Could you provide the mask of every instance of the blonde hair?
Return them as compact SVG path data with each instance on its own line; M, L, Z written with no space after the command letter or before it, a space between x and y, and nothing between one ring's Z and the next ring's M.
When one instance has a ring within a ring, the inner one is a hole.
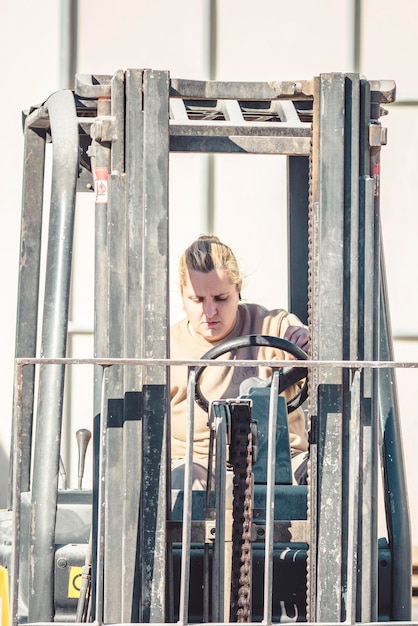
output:
M225 269L232 284L236 285L238 291L241 291L242 279L236 258L232 251L227 245L223 244L217 236L213 235L202 235L185 250L180 260L179 267L179 276L180 290L182 291L186 281L186 274L188 270L194 270L206 273L216 269Z

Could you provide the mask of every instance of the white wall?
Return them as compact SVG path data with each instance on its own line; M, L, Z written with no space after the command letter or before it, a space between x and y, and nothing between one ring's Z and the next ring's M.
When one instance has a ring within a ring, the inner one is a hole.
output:
M8 455L12 398L13 364L22 162L21 110L42 101L61 86L59 74L59 35L60 3L56 0L18 2L2 0L0 8L0 55L3 85L2 96L3 139L0 160L2 199L0 206L0 256L3 298L0 313L0 347L2 358L0 382L1 416L0 477L7 478L6 459ZM216 78L232 80L308 79L317 74L332 71L353 72L353 0L300 0L297 4L280 0L265 0L257 10L249 0L218 0L218 18ZM132 67L168 68L175 77L208 79L209 73L209 0L153 0L118 0L79 0L79 73L110 73ZM268 261L279 274L286 254L279 234L285 232L284 210L284 169L281 157L221 157L215 159L216 232L235 249L248 280L244 296L270 304L286 304L286 280L277 280L277 291L266 291L261 264ZM382 150L382 217L394 333L418 333L418 300L413 269L418 265L415 171L418 163L418 125L414 118L416 108L393 106L383 122L388 128L388 146ZM396 79L399 99L418 98L414 70L418 44L415 32L418 15L417 0L369 0L363 3L360 66L366 77ZM174 266L183 248L207 227L204 216L206 177L205 157L198 158L187 155L171 155L171 253ZM399 377L408 476L416 474L415 445L417 432L413 395L417 374L401 372ZM82 297L74 301L73 321L76 326L92 323L91 293L87 287ZM417 342L396 341L397 358L418 359ZM415 545L418 544L418 501L411 484L410 493ZM74 338L74 350L81 355L91 353L91 342L84 334ZM82 262L75 269L77 275L91 275L92 266ZM81 238L89 231L81 227L77 245L84 250L89 244ZM272 227L264 228L272 218L271 206L277 206ZM178 304L173 308L173 317L181 314ZM82 219L90 219L86 208ZM173 301L177 291L173 281ZM80 425L86 419L80 414Z

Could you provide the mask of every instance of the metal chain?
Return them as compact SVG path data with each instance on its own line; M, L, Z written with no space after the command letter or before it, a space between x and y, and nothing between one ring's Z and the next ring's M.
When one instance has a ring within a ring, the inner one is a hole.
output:
M315 569L312 548L316 541L316 505L315 501L316 495L316 468L314 475L312 472L314 460L313 458L316 454L316 445L312 445L312 434L316 426L312 419L313 411L316 415L317 407L312 404L312 392L315 385L316 374L311 368L308 378L308 414L311 421L310 425L310 450L308 459L307 474L308 495L307 502L307 522L311 528L310 540L306 565L307 570L306 597L306 616L308 621L312 621L317 608L311 602L311 597L315 592ZM312 305L315 300L313 292L317 289L317 282L313 279L318 268L314 268L314 250L318 240L315 234L316 222L313 209L313 130L314 120L312 125L310 137L309 172L308 195L308 326L311 330L314 324ZM309 350L309 358L315 358L312 348L312 330Z
M232 409L230 452L230 461L233 468L233 519L232 540L233 544L232 567L230 620L241 623L247 623L251 621L251 576L252 564L251 535L252 513L252 446L251 413L248 405L235 405Z

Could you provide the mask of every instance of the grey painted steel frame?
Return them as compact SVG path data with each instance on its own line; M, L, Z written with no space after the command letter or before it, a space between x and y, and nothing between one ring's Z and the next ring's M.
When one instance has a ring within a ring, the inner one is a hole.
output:
M327 359L357 358L364 353L371 359L375 357L379 326L377 309L379 280L378 247L375 234L378 230L378 203L373 194L374 182L370 175L372 161L369 153L370 85L354 76L324 75L317 82L314 127L316 186L313 190L313 242L311 274L311 298L319 308L312 319L314 358ZM377 619L377 546L376 513L377 444L376 375L367 373L362 378L361 402L351 396L350 373L339 373L335 370L321 374L316 384L319 395L320 430L321 442L318 467L314 471L311 493L318 503L312 501L311 512L318 517L313 520L315 531L311 544L320 547L311 549L311 602L312 618L341 620L347 611L340 591L346 587L349 563L361 557L362 579L351 581L349 612L352 617L352 606L361 606L361 620ZM353 437L360 437L362 448L356 470L357 477L362 476L362 523L358 530L361 548L356 555L348 555L349 521L353 516L348 499L348 468L340 465L340 453L348 461L351 450L357 449ZM199 148L192 142L192 149L222 151L229 148L218 141L219 134L200 129L198 135L205 135L205 143ZM363 418L361 432L349 435L348 424L350 414L356 406L361 406ZM343 503L337 516L321 504L321 490L328 495L334 493L335 501ZM289 168L291 182L306 178L306 162L300 161ZM337 578L328 566L330 551L342 566ZM303 202L293 186L290 206L294 207ZM238 97L233 85L219 86L230 97ZM290 240L293 245L298 235L293 229L297 223L291 216ZM193 83L189 85L188 97L197 97L199 91ZM255 152L261 147L254 138L253 145L245 148ZM212 84L210 96L216 98L218 85ZM172 149L186 149L186 144L172 143ZM194 135L190 128L182 131L182 137ZM307 287L306 280L303 276L298 286ZM321 609L317 609L317 594L321 599ZM240 93L241 98L248 97L250 91ZM200 96L209 95L203 87ZM294 267L296 254L291 258ZM175 93L183 95L180 88Z
M378 358L378 350L380 318L379 312L380 290L379 244L380 232L379 199L376 186L372 175L374 162L380 163L380 147L372 150L370 146L370 127L372 123L379 124L378 120L374 121L370 87L366 81L360 79L359 90L360 101L359 114L360 143L359 154L359 237L358 324L358 357L372 360ZM379 470L378 457L379 424L378 419L378 371L368 371L363 373L362 382L361 431L362 459L359 469L362 478L361 496L358 567L358 581L357 618L362 621L377 620L378 616L377 491Z
M50 130L58 142L53 145L52 176L46 271L48 278L45 285L41 347L41 356L54 358L66 356L66 351L75 197L78 169L78 131L73 94L69 90L55 93L40 107L28 116L25 123L26 155L40 159L38 163L33 164L31 157L24 178L23 218L29 218L28 223L22 222L21 267L19 291L18 328L16 353L36 351L37 325L37 302L40 279L40 234L42 226L42 213L44 154L45 150L36 136L44 143ZM64 370L62 366L40 367L37 415L34 450L32 489L29 583L29 619L35 621L52 621L54 616L53 576L55 553L55 531L63 400ZM23 427L25 435L29 435L28 421L33 415L34 381L32 371L27 378L28 400L24 406ZM26 447L25 470L21 487L29 488L28 480L31 456L31 444ZM27 173L32 175L33 193L27 188ZM34 228L32 237L28 239L26 230L31 224ZM24 328L24 321L33 323L32 329ZM12 506L17 507L21 504L14 502ZM27 297L32 292L32 299Z
M103 110L103 115L110 114L114 126L111 135L111 142L105 142L99 149L107 158L109 177L109 204L96 205L96 213L104 213L103 220L106 230L107 244L102 252L104 256L103 267L96 267L96 275L103 273L106 287L107 306L97 306L100 300L96 299L96 322L103 316L108 325L103 329L107 344L105 350L108 355L121 357L125 355L126 253L125 216L124 136L125 113L124 104L124 75L120 70L112 78L110 86L111 90L110 111ZM123 447L124 405L124 368L112 367L107 374L108 384L106 392L108 397L106 427L106 441L105 522L104 528L106 550L104 582L104 621L122 620L121 611L124 585L122 553L124 539L121 531L120 512L124 511L125 489L120 489L125 477ZM119 586L119 593L114 592Z
M168 282L168 189L169 133L168 117L169 105L169 73L145 70L143 78L143 105L144 127L142 148L143 152L143 172L142 191L144 212L143 265L143 295L142 324L143 356L150 359L168 356L169 348L169 322L167 286ZM140 536L142 585L141 590L140 621L165 621L166 608L167 546L166 522L168 515L168 503L167 431L168 373L160 368L148 367L144 376L144 411L143 416L141 518ZM148 575L153 570L152 580Z
M310 271L312 359L376 359L379 336L379 287L380 281L378 233L378 196L373 193L374 182L370 175L374 163L378 163L378 149L372 160L369 150L369 127L372 122L370 117L371 103L369 84L355 76L324 75L319 78L314 117L312 258ZM349 373L322 370L312 375L313 403L318 392L318 406L313 405L313 417L318 419L317 438L311 449L311 457L316 461L311 477L311 513L316 511L310 550L310 620L331 621L345 619L346 611L341 593L347 582L347 540L349 532L348 473L352 435L348 429L351 400ZM361 575L348 593L357 593L357 619L364 621L377 621L377 501L376 490L378 471L377 446L378 437L377 406L377 375L367 372L362 376L360 405L362 417L360 462L357 471L361 478L361 507L359 519L359 551L357 557ZM410 619L410 590L407 586L402 593L402 601L395 595L391 601L401 606L396 610L398 618ZM324 502L330 498L342 505L330 511ZM339 571L329 568L329 562L342 564ZM350 615L352 598L348 598ZM402 457L396 462L402 464Z
M119 72L112 80L111 112L113 135L96 149L96 156L111 168L109 214L100 215L99 225L97 267L99 284L96 299L99 333L96 349L113 356L122 349L150 359L168 356L168 308L166 286L168 267L168 106L170 83L167 72L132 70L122 76ZM310 296L319 308L310 319L313 357L324 359L358 358L360 352L373 355L378 340L375 298L378 293L379 276L375 266L371 289L363 282L371 260L375 264L380 249L376 240L364 242L358 267L356 252L359 230L358 205L368 208L365 215L374 233L378 207L370 194L371 184L368 170L367 104L363 121L362 156L357 143L359 110L360 93L359 78L340 75L325 75L316 80L314 134L314 180L319 181L312 189L314 238L312 254ZM109 497L124 489L122 524L111 526L119 535L109 547L106 579L112 581L110 569L121 545L123 566L118 570L120 585L116 600L109 600L104 612L118 621L165 621L165 582L167 571L165 524L168 509L165 412L167 376L150 367L142 378L135 373L110 381L108 398L116 393L116 404L109 403L116 418L116 447L124 457L115 474ZM341 600L335 595L344 587L345 573L335 582L335 568L329 573L330 552L344 561L347 557L339 537L340 527L347 534L347 507L331 520L318 497L318 560L311 542L311 592L322 597L320 611L311 599L312 618L338 622L342 615ZM347 472L341 468L333 446L336 441L343 446L343 460L348 454L349 444L341 441L345 426L341 416L351 406L348 378L329 370L312 378L319 390L320 421L332 421L332 430L322 434L331 451L330 463L337 473L324 471L322 452L317 476L321 486L337 497L346 490ZM208 96L208 83L171 81L171 91L181 84L190 97L198 97L200 88ZM262 89L259 84L248 84L247 98L270 97L283 91L283 87ZM132 409L135 415L142 404L142 423L131 419L127 394L142 386ZM242 85L218 84L221 95L240 98ZM61 324L53 348L47 350L48 355L65 349ZM373 583L375 556L372 552L362 563ZM113 518L120 519L120 500L115 500L115 506L107 510L108 523ZM122 149L121 138L124 132L123 85L126 93L126 152ZM131 558L139 520L139 565ZM364 161L364 195L358 192L358 179L362 157ZM370 403L371 445L376 441L374 407ZM360 322L373 330L373 336L361 337L357 321L360 312ZM26 302L23 273L20 311L24 320ZM68 158L70 174L68 179L75 188L73 167L79 160ZM250 151L259 151L261 143L250 138L245 147ZM362 511L369 529L374 526L374 512ZM49 604L42 601L47 610L32 607L32 616L40 610L48 622ZM64 291L59 298L66 307L68 280L62 280ZM206 146L215 150L220 146L216 133ZM362 396L368 399L375 383L371 380ZM52 292L59 293L61 281L52 280ZM64 253L65 267L69 267L69 247ZM131 476L127 467L132 458L136 459ZM374 474L376 461L373 453L371 467L366 469ZM371 617L376 608L366 604L366 611ZM346 114L343 107L352 101L354 107ZM71 217L71 201L68 212L64 207L62 216ZM118 261L108 274L107 269L114 258ZM24 346L23 330L17 345ZM119 279L126 272L127 286ZM316 477L314 470L312 485L315 494ZM129 530L129 543L121 538ZM323 524L330 524L328 533L323 532ZM349 249L343 241L348 231ZM108 90L96 85L101 95ZM361 277L350 283L350 275ZM125 590L132 588L134 598ZM320 105L325 112L319 117ZM37 591L42 599L43 588ZM153 580L147 575L151 568ZM112 541L108 532L106 542Z
M36 357L40 274L43 195L43 186L45 159L46 129L32 128L29 119L24 128L24 158L21 220L20 259L19 274L17 316L15 355L18 358L27 355ZM22 466L22 480L21 487L24 492L30 489L30 477L33 415L34 409L35 368L31 366L23 374L26 392L23 399ZM10 489L14 479L10 475ZM12 497L9 493L9 504L11 507ZM17 410L15 406L13 412L15 417ZM9 457L13 459L13 449ZM11 474L14 466L10 464Z
M94 165L109 168L109 203L98 206L96 252L98 287L96 293L96 325L99 332L95 349L113 357L125 354L152 359L168 357L168 304L166 286L168 275L168 106L169 80L167 72L131 70L125 75L119 74L112 78L110 88L110 111L103 110L103 123L109 115L113 129L109 137L98 134L98 142L93 142ZM104 613L95 619L107 621L165 621L165 585L167 564L165 530L168 502L166 486L167 467L166 448L166 373L151 366L142 373L135 369L124 376L121 371L109 375L106 439L107 452L104 539L107 548L104 563ZM141 414L132 415L131 406ZM101 129L99 112L97 131ZM139 546L136 553L131 546Z
M125 154L126 254L125 353L127 357L134 357L139 354L143 354L143 339L141 329L142 319L139 312L143 310L143 271L142 242L144 238L143 231L143 202L142 185L137 183L143 179L143 97L142 88L143 74L142 70L128 70L125 74L125 137L129 138L125 143ZM137 545L140 509L142 452L142 435L141 424L137 417L142 411L142 393L137 391L142 386L142 368L129 367L125 372L125 413L123 425L123 439L124 479L126 491L131 494L129 499L125 499L123 509L123 529L122 564L124 575L122 587L122 621L139 620L139 582L137 558L132 546Z
M312 240L310 278L310 315L311 351L313 359L343 359L343 302L344 286L342 278L344 263L343 253L344 245L344 75L322 76L317 79L314 103L312 172ZM311 415L319 419L315 441L311 448L311 465L310 512L317 516L311 522L309 589L309 620L328 621L341 619L341 590L343 586L342 572L335 571L335 566L330 570L329 563L341 563L342 555L343 513L338 503L343 503L341 461L345 456L343 449L341 392L342 388L341 373L335 370L329 371L321 369L320 373L313 370L311 378ZM326 506L325 501L336 503L333 507Z
M314 110L313 133L313 164L312 215L313 243L310 278L311 298L310 314L311 350L313 359L326 358L342 359L343 355L342 344L343 310L343 283L341 279L343 265L344 165L344 77L340 76L335 80L318 78ZM316 512L317 518L311 527L310 556L310 614L308 619L324 621L341 618L342 572L327 572L326 557L333 562L341 563L341 546L342 512L338 505L330 510L321 503L321 494L336 503L343 503L341 467L340 462L343 442L341 433L342 411L340 398L341 388L341 375L337 372L314 372L311 380L313 399L317 398L317 406L313 400L312 415L317 416L318 424L315 440L316 455L311 457L311 464L315 461L315 473L311 475L310 510ZM324 256L331 261L327 265L322 262Z

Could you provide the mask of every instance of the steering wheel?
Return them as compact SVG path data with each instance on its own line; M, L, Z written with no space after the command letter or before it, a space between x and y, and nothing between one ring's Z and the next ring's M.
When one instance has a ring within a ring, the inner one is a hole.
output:
M226 341L212 348L201 357L203 359L215 359L224 354L232 350L247 347L269 347L282 350L290 354L300 360L305 360L308 358L306 353L295 344L285 339L279 337L263 335L246 335ZM290 367L279 377L279 394L288 388L307 376L307 368L302 368ZM202 409L208 412L209 406L209 402L203 394L200 387L200 379L207 366L202 366L197 369L195 379L195 401ZM288 414L303 404L307 397L307 381L306 379L304 385L294 398L287 403Z

